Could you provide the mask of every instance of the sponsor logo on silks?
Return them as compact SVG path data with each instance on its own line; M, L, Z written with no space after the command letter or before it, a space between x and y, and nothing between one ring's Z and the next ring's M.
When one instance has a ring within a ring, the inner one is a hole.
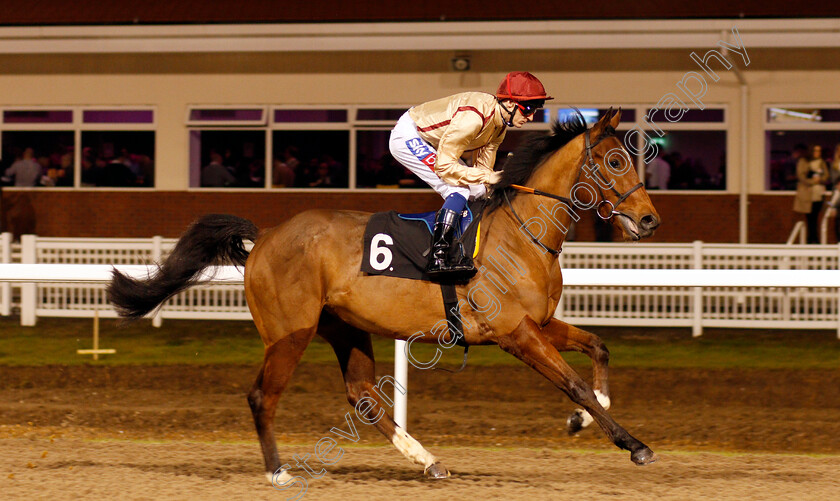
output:
M411 152L415 156L423 163L433 169L436 161L436 153L431 147L419 138L413 138L406 141L406 145Z

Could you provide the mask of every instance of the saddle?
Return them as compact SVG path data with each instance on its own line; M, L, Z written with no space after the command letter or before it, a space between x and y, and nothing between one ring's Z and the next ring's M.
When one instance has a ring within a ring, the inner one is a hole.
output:
M436 212L431 212L412 214L400 214L394 211L373 213L366 227L363 241L364 253L361 265L361 271L370 275L382 275L409 279L430 281L425 271L431 244L431 240ZM461 228L457 231L453 248L460 250L461 246L467 255L475 256L478 248L479 223L472 225L474 210L482 211L484 202L478 201L469 205L461 219Z
M430 280L425 271L430 250L436 212L430 212L414 214L400 214L394 211L373 214L366 227L363 241L364 253L361 265L361 271L370 275L380 275L417 280ZM453 243L453 250L475 257L479 247L479 239L480 216L474 219L473 214L481 214L486 201L474 201L465 211ZM467 359L468 347L462 335L463 329L454 283L440 283L446 317L453 329L454 342L465 348L462 365L455 373L464 369Z

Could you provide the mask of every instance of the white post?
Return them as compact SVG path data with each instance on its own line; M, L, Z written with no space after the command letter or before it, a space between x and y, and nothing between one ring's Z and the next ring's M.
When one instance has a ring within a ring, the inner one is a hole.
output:
M702 335L702 321L703 307L702 302L703 296L702 287L693 287L693 312L692 337L698 337ZM696 239L693 243L693 269L702 269L703 265L702 260L703 254L703 242Z
M554 318L562 320L564 313L563 300L563 296L561 295L554 313ZM562 271L563 265L563 255L561 252L558 256L558 266Z
M36 313L37 293L36 284L32 282L22 284L21 289L21 325L26 326L34 326L36 323ZM21 235L21 262L25 264L35 264L37 259L36 244L37 246L37 235Z
M152 253L152 257L155 263L160 263L162 255L162 236L154 236L152 239L153 246ZM157 328L161 327L162 323L162 314L161 316L162 307L157 310L152 320L152 325Z
M395 350L394 377L398 384L406 390L405 394L399 392L395 386L394 393L394 400L395 404L394 411L394 417L396 424L406 430L407 428L407 416L408 364L407 358L405 350L406 344L406 340L395 340Z
M9 316L11 312L12 293L11 292L11 283L5 282L0 286L0 315L5 316ZM3 232L0 236L0 262L5 263L11 263L11 252L12 234L8 232Z
M840 340L840 287L837 291L837 303L836 305L838 318L837 327L837 339ZM837 244L838 258L838 262L840 262L840 243ZM837 216L840 217L840 214Z
M94 352L93 355L93 360L99 360L99 320L98 309L94 311L93 328L93 345L92 347Z

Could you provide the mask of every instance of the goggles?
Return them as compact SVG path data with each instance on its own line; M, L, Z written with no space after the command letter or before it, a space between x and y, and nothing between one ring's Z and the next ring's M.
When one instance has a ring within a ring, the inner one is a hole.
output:
M526 101L524 102L516 102L514 103L524 117L529 117L535 114L538 110L542 108L544 101Z

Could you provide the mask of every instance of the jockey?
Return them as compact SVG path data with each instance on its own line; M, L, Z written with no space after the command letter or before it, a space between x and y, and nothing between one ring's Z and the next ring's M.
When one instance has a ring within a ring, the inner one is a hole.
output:
M550 98L540 81L529 72L510 72L501 82L495 95L479 92L464 92L413 107L402 115L390 136L390 151L393 157L427 183L444 198L443 206L436 216L430 258L425 272L433 279L448 277L459 279L472 277L476 271L469 256L463 255L454 263L450 257L450 248L468 199L484 197L487 187L496 184L501 180L501 171L494 171L496 153L505 136L507 126L520 128L526 123L533 120L534 113ZM466 153L471 153L473 167L467 166L461 158Z

